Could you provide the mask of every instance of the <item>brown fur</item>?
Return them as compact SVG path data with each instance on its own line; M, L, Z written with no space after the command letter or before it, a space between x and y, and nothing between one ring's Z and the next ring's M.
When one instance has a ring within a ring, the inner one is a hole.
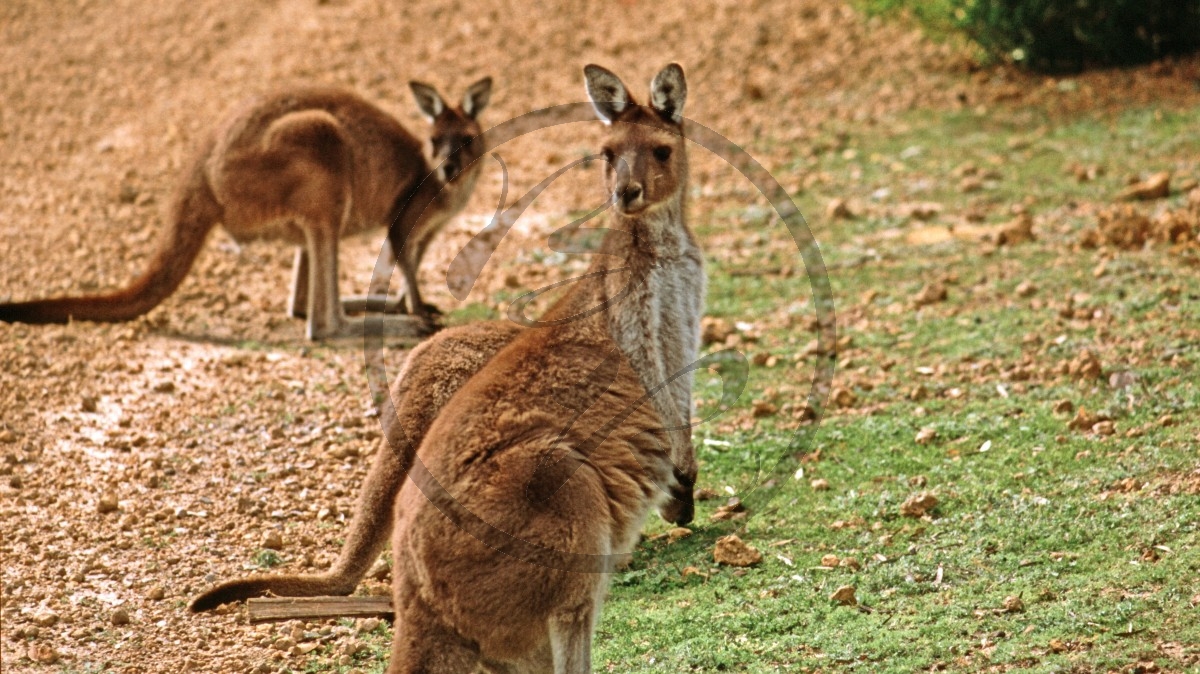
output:
M253 101L231 116L205 143L184 174L169 207L169 227L147 271L126 288L106 294L0 304L0 322L63 323L73 320L112 322L129 321L150 311L174 292L192 266L210 230L220 223L235 240L278 239L298 245L289 314L307 318L309 339L363 335L363 321L347 319L337 288L338 240L344 236L391 223L389 241L405 279L410 317L387 317L384 328L386 334L419 335L429 331L428 307L421 302L415 271L431 239L468 199L479 171L476 115L486 105L491 85L487 77L471 87L461 106L449 108L429 85L410 83L420 107L432 121L432 163L423 155L421 142L384 111L349 91L329 88L307 88L282 91ZM347 308L366 308L366 298L347 301ZM437 167L437 177L425 179Z
M590 641L613 565L633 548L646 513L655 506L671 521L689 521L696 466L690 440L690 377L654 396L667 377L694 360L704 288L702 259L682 213L687 173L686 153L677 117L685 95L682 70L672 64L655 78L652 88L653 113L630 102L607 115L596 84L619 80L594 65L585 69L590 93L602 118L615 123L605 150L619 166L608 174L608 187L621 195L607 235L587 275L548 311L537 328L518 329L494 323L445 332L413 352L392 394L398 426L420 441L417 462L394 500L395 636L389 672L467 673L481 667L488 672L590 672ZM412 459L383 451L373 467L352 526L351 540L366 541L360 521L385 522L382 513ZM269 583L264 576L222 585L194 600L192 610L206 610ZM443 388L420 382L438 368L440 358L452 368ZM348 564L349 539L339 565L361 573L372 557ZM422 410L404 410L424 392L430 404ZM666 101L654 98L669 84L676 88ZM286 593L301 576L279 585ZM666 146L672 151L666 159L654 154Z

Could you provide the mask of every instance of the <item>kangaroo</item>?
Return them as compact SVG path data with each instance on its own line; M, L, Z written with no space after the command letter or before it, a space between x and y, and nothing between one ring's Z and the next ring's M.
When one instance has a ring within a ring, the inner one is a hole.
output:
M0 322L63 323L73 320L124 322L146 314L173 293L191 268L210 230L219 222L235 240L278 239L297 244L288 314L307 318L307 337L312 340L364 335L364 320L349 320L344 312L379 305L378 298L357 297L340 302L338 290L338 242L341 237L391 223L387 239L405 279L408 316L385 316L384 333L399 336L422 336L432 330L431 308L422 302L417 284L417 266L434 235L465 205L474 187L479 170L478 115L489 102L492 82L487 76L469 87L459 107L448 106L433 87L419 82L409 82L418 106L431 123L431 160L424 156L422 143L389 114L352 92L334 88L302 88L285 90L256 99L231 115L203 144L179 183L168 210L169 225L149 268L126 288L105 294L0 304Z
M696 356L705 287L702 254L685 221L684 200L688 170L681 115L687 92L683 69L671 63L651 81L650 107L638 106L615 74L592 64L584 69L587 91L600 120L611 126L603 149L606 188L616 201L610 227L590 268L533 328L491 323L443 332L413 351L390 397L397 410L387 438L403 431L419 462L404 445L377 453L342 558L329 575L247 579L216 587L192 602L193 612L266 591L311 590L304 579L320 579L348 593L378 551L362 523L388 524L393 516L395 636L389 672L465 673L480 668L489 672L589 672L591 635L614 563L632 551L645 516L654 507L669 521L686 522L692 518L691 488L698 473L690 436L692 378L686 371ZM443 359L449 367L448 390L422 385ZM356 546L366 559L351 564L347 551Z

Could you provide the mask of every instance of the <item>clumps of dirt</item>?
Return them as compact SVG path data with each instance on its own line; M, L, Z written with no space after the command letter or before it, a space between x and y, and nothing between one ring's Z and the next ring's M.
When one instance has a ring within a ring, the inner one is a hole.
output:
M1151 216L1130 203L1101 210L1097 217L1097 227L1084 230L1079 241L1080 248L1089 249L1106 247L1124 250L1142 250L1148 243L1170 247L1174 251L1186 248L1200 248L1200 188L1195 188L1189 195L1188 204L1178 208L1161 210Z
M762 562L763 556L758 550L742 541L737 535L732 534L718 539L713 552L714 560L719 564L736 567L748 567L756 565Z
M899 509L900 514L906 517L921 518L927 516L939 503L938 499L933 493L926 491L922 491L911 495L902 503Z

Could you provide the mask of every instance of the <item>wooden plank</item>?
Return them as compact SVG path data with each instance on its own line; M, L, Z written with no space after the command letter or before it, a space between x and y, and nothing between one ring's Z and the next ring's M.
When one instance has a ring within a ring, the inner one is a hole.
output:
M250 624L298 619L304 620L343 617L361 618L374 617L393 620L394 612L390 597L357 597L324 596L312 597L252 598L247 603Z

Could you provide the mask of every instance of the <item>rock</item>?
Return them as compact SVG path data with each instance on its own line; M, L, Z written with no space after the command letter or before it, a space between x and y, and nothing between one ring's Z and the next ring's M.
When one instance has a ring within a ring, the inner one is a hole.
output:
M1100 379L1103 373L1103 368L1101 363L1097 357L1090 350L1084 349L1078 355L1078 356L1068 363L1068 369L1067 373L1074 379L1088 380L1088 381Z
M378 559L368 572L367 576L372 579L382 582L386 582L390 578L391 572L391 568L385 559Z
M820 565L823 567L837 567L840 561L838 557L834 554L825 554L821 559Z
M260 547L271 550L282 550L284 545L282 537L280 533L276 531L269 531L264 534Z
M826 216L830 219L834 220L849 219L855 217L844 198L835 198L828 203L826 210Z
M918 431L915 437L916 444L921 445L927 445L937 438L937 432L934 428L928 427L924 427Z
M995 242L997 246L1010 246L1037 240L1032 230L1033 218L1027 213L1022 213L1013 220L1001 226L996 235Z
M29 645L27 653L28 658L40 664L49 665L55 664L59 659L59 655L55 649L46 644L40 643L33 643Z
M106 493L101 496L97 503L97 512L101 514L106 514L118 511L119 509L119 502L117 496L111 493Z
M1036 294L1038 289L1036 285L1029 281L1023 281L1016 286L1015 292L1018 297L1025 298L1031 297Z
M826 479L822 478L818 478L810 481L810 487L815 491L824 491L830 489L830 484Z
M173 381L168 380L166 381L159 382L152 386L152 391L159 393L171 393L175 391L175 385Z
M669 542L673 542L689 536L693 533L691 529L684 527L674 527L667 532L667 537Z
M1169 184L1171 176L1170 172L1158 172L1144 180L1129 186L1117 195L1116 199L1123 201L1160 199L1169 196L1170 190Z
M1012 613L1024 611L1024 605L1022 599L1018 596L1007 596L1003 601L1002 605L1003 611Z
M149 600L154 601L162 600L165 596L165 589L159 585L154 585L146 593L145 597Z
M899 513L903 516L918 518L925 516L937 506L938 500L935 495L929 492L923 491L912 495L901 504Z
M845 557L840 560L838 566L840 567L849 568L854 571L858 571L861 567L860 561L853 557Z
M752 414L754 418L760 418L774 416L778 411L778 406L769 401L763 400L757 400L752 402Z
M749 567L761 563L762 555L759 551L743 542L737 535L728 535L718 539L713 552L714 560L719 564L736 567Z
M702 344L706 346L715 343L720 344L724 344L730 335L735 334L735 328L727 321L720 318L706 316L701 319L701 338Z
M98 401L96 397L86 395L81 397L80 410L86 413L96 413L98 406Z
M854 406L857 401L857 395L852 391L846 388L839 387L834 389L831 395L832 402L839 408L849 408Z
M117 608L110 616L111 623L115 626L124 626L130 624L131 620L127 610L123 608Z
M829 596L830 601L843 605L850 606L857 606L856 589L853 585L846 585L840 587Z
M52 627L59 622L59 616L53 612L43 612L34 615L33 622L38 626L47 628Z
M1093 414L1089 413L1086 409L1081 407L1078 410L1075 416L1068 424L1068 429L1075 430L1090 431L1098 424L1104 421L1110 421L1106 416Z
M381 620L374 618L368 618L360 621L358 625L357 632L360 635L367 634L373 632L382 624Z
M948 300L948 293L944 285L938 281L934 281L924 286L913 298L914 303L917 307L921 307L930 305Z

